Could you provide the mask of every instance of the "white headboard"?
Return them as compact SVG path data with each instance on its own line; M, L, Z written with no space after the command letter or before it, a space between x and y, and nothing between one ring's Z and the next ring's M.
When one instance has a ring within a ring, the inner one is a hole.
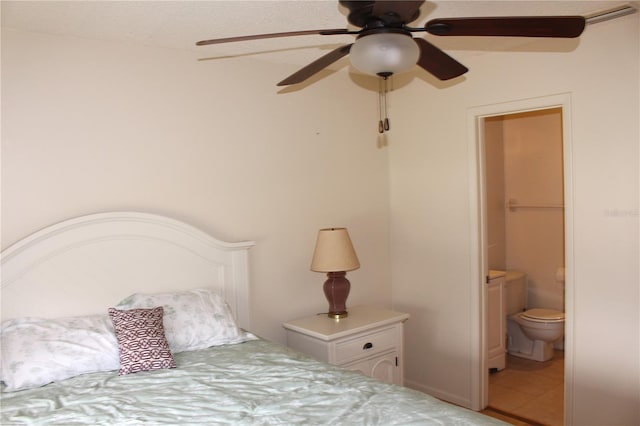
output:
M106 313L107 309L132 293L150 293L207 287L214 288L223 294L233 312L240 327L250 330L249 297L248 250L255 244L251 241L232 243L220 241L188 224L162 216L133 212L110 212L79 217L50 226L31 235L2 251L0 289L2 320L27 316L51 318L57 317Z

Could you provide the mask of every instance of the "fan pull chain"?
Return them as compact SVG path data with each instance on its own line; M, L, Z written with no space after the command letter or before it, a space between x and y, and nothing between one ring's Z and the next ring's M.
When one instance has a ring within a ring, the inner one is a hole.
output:
M384 133L383 112L383 79L382 77L379 81L379 114L378 131L380 134Z
M388 89L388 76L381 76L381 79L379 81L379 115L378 130L381 134L385 132L390 130L390 123L388 117L387 99Z
M385 115L384 123L384 127L385 131L389 131L390 130L390 126L388 116L387 104L388 86L388 77L384 77L384 117Z

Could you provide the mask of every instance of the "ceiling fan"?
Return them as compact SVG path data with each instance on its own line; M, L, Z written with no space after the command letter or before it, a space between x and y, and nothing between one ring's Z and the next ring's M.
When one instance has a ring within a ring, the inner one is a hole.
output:
M424 27L411 27L407 25L419 17L423 0L383 0L373 1L351 0L339 0L340 4L349 9L348 22L360 30L338 29L308 30L253 35L197 41L197 46L261 39L306 35L329 35L352 34L357 36L356 42L338 47L279 82L278 87L301 83L346 55L350 55L351 63L362 72L387 78L393 74L408 70L416 64L441 80L447 80L463 75L469 69L425 39L412 37L413 32L427 32L433 35L442 36L552 37L563 38L576 38L583 32L586 21L583 16L535 16L439 18L428 21Z

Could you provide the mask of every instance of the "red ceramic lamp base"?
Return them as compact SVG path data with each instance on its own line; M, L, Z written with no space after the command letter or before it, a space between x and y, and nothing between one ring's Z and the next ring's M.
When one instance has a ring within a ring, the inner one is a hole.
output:
M341 271L339 272L328 272L327 275L328 278L325 282L323 288L325 295L329 303L328 317L337 319L347 317L348 313L346 309L346 300L350 291L350 283L346 278L346 271Z

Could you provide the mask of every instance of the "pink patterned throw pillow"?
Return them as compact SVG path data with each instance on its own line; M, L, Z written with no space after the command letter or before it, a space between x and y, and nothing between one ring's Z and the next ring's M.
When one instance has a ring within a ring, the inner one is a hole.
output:
M120 366L119 375L124 375L141 371L146 371L160 369L175 368L176 364L165 336L163 321L163 307L155 307L157 308L145 309L120 310L113 308L109 308L109 314L113 323L119 348Z

